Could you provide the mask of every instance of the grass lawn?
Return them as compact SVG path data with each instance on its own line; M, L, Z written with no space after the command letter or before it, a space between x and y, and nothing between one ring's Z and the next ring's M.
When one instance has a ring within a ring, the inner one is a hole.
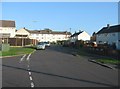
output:
M120 64L120 60L114 59L109 59L105 58L107 59L98 59L95 61L108 64Z
M28 54L34 51L36 49L31 48L17 47L10 47L10 50L8 51L4 51L0 52L1 53L0 56L10 56L24 54Z

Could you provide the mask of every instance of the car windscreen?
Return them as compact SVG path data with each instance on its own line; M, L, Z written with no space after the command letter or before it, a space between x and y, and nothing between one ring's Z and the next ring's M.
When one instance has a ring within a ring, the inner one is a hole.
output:
M43 42L39 42L38 45L44 45L44 43Z
M44 42L45 44L49 44L49 42Z

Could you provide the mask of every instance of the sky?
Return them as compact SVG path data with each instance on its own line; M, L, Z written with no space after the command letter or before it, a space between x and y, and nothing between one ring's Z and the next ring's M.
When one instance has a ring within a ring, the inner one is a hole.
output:
M38 30L46 28L49 28L55 31L70 31L73 33L76 31L77 32L80 30L86 31L88 34L92 35L93 32L97 32L98 31L103 27L107 26L107 24L113 25L117 25L118 23L118 3L116 2L2 2L2 20L15 20L16 24L16 29L19 30L19 29L24 27L31 30ZM70 29L71 27L71 30Z

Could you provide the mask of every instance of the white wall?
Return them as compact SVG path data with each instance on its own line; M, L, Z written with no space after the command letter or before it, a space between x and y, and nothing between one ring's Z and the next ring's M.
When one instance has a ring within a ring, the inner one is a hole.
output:
M120 40L119 42L120 38L120 31L119 33L117 32L113 33L109 33L99 34L96 36L96 40L97 44L102 44L107 43L111 45L114 43L116 44L118 50L119 48L120 50ZM102 42L99 42L100 41Z
M67 36L67 37L66 39L66 35L58 34L35 34L31 33L29 36L29 38L33 39L37 39L39 41L43 42L44 41L55 42L64 40L68 40L68 37L71 35Z
M54 42L65 40L68 40L68 36L69 37L68 35L66 39L66 35L60 34L42 34L41 41L45 41Z
M84 31L83 33L82 31L82 33L78 35L78 40L84 40L82 41L90 40L90 35Z
M90 40L90 35L84 31L83 32L76 36L70 38L70 42L75 42L77 40L84 40L82 41Z
M30 33L24 29L21 29L17 31L16 34L23 35L28 35L30 39L35 39L42 42L43 41L55 42L64 40L68 40L70 38L67 38L71 36L69 35L66 36L66 33L65 35L63 34L43 34L39 33L41 34L35 33Z
M3 33L10 34L10 38L13 38L15 36L15 32L16 28L14 27L0 27L0 33Z

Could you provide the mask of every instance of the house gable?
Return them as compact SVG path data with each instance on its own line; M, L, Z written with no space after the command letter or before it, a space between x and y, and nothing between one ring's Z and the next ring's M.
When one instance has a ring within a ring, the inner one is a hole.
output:
M26 29L22 28L23 29L17 30L16 34L25 35L29 35L30 34Z
M82 33L78 35L78 40L85 40L83 41L87 40L90 40L90 35L84 31Z

